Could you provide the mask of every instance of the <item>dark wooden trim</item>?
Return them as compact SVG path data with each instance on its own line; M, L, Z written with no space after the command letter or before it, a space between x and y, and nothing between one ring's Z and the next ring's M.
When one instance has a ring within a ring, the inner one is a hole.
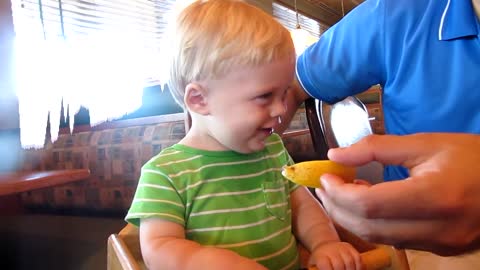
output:
M137 118L124 120L112 121L101 123L91 128L92 131L96 131L100 130L120 128L136 126L151 125L161 123L171 122L178 121L184 121L185 119L184 113L176 113L172 114L160 115L154 116Z
M308 128L306 129L302 129L296 130L286 131L280 136L284 139L294 137L301 136L306 134L310 134L310 130Z
M303 14L309 17L319 21L330 26L334 25L337 22L342 18L342 14L333 8L325 4L320 1L316 5L304 0L298 0L297 6L299 13ZM294 10L294 0L278 0L278 2ZM347 10L344 11L347 12Z

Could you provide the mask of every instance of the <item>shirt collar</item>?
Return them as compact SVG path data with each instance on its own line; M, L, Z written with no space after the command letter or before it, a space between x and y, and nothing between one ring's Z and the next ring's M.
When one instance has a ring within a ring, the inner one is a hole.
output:
M478 33L477 18L472 5L471 0L447 0L441 17L440 24L438 32L438 36L439 40L449 40L471 36L475 36L479 34Z

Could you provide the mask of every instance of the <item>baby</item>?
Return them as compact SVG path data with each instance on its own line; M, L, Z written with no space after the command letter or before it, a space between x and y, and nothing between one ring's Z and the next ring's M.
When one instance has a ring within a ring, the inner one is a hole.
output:
M293 163L279 136L273 132L285 110L286 100L294 79L295 51L289 32L269 15L256 7L238 0L208 0L194 2L182 11L176 19L170 74L170 89L177 102L187 110L191 117L191 128L179 143L165 149L144 165L133 202L125 220L140 227L140 242L145 263L149 269L249 269L300 269L298 245L302 244L311 253L309 265L321 269L361 269L359 253L349 244L340 241L332 223L321 206L307 189L286 180L281 173L282 167Z

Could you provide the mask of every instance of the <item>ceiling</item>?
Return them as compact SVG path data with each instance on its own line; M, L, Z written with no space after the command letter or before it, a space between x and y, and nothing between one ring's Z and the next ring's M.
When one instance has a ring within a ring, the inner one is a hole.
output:
M296 3L297 4L299 12L310 17L318 20L328 25L332 25L339 21L343 17L342 6L342 0L278 0L274 0L294 9ZM344 11L346 15L350 11L365 0L343 0Z
M335 11L338 15L342 15L342 0L305 0L315 6L317 6L321 8L323 8L327 7ZM343 0L343 3L345 14L347 13L363 1L364 0Z

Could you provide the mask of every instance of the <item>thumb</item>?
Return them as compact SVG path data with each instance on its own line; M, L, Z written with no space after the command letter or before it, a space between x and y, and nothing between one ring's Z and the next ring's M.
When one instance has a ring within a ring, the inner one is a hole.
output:
M341 188L341 186L345 184L345 181L341 178L335 175L331 174L323 174L320 178L321 188L319 188L315 189L315 192L320 200L320 201L324 202L331 199L335 197L336 192Z
M326 173L328 174L324 174L320 177L320 181L322 188L323 189L328 193L329 193L337 187L343 184L345 184L345 181L340 177L336 175Z

